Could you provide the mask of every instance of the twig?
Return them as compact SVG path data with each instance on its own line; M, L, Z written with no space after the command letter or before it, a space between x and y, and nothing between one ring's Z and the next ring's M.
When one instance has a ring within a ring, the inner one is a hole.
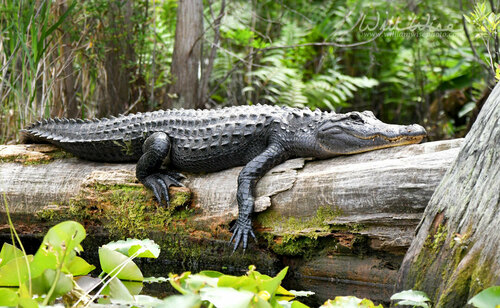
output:
M464 31L465 34L471 49L473 53L475 58L479 61L482 62L479 57L475 48L470 37L470 35L467 27L465 18L464 14L462 14L462 23ZM462 0L460 0L459 3L459 7L461 12L463 13L463 8Z
M218 17L214 21L214 41L211 47L211 49L208 63L203 77L200 94L202 105L205 104L208 98L207 96L209 79L211 75L213 68L218 44L220 40L220 28L225 9L225 0L222 0L220 9ZM212 12L211 8L211 4L209 4L211 13Z
M495 62L497 65L499 61L498 57L499 49L499 39L497 30L495 28L495 36L494 45L495 51L494 49L495 55L494 53L495 58ZM495 6L493 0L488 1L490 2L491 9L494 14L497 14Z
M151 76L152 76L151 87L150 99L153 103L154 102L154 98L155 78L155 65L156 49L157 45L156 32L156 1L153 1L153 17L154 23L153 27L154 41L152 53L152 64L151 71L152 69ZM135 102L131 107L135 106ZM125 114L129 112L130 108L129 109Z
M137 100L131 105L130 106L123 114L123 115L127 115L141 100L142 96L142 87L137 88L139 89L139 94Z

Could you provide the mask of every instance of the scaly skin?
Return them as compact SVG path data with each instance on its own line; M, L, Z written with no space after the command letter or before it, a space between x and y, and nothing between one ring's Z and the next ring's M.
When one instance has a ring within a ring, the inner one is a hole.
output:
M237 198L239 213L233 230L234 251L242 243L244 250L247 246L249 235L255 238L252 228L252 216L254 204L254 191L257 181L270 169L288 159L295 157L314 157L322 159L343 155L420 142L427 134L420 125L403 126L386 124L375 118L371 112L354 112L342 114L265 105L232 107L213 110L168 110L95 120L53 119L45 120L32 124L23 131L24 141L37 142L50 142L84 159L108 162L124 162L137 161L136 176L145 186L152 190L159 203L165 200L168 205L168 186L181 186L182 175L165 169L193 172L212 172L237 166L245 165L238 178Z

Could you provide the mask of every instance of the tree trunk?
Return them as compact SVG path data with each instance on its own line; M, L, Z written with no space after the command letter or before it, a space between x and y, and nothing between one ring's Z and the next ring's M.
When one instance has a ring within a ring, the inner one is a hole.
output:
M201 50L203 30L203 4L202 0L179 0L178 5L175 40L171 69L172 84L171 84L166 98L167 108L199 108L202 103L200 96L200 80Z
M61 56L57 59L57 63L61 68L56 65L56 70L61 70L63 78L60 77L55 81L52 102L53 103L50 116L53 118L56 117L79 118L80 116L79 108L77 98L77 81L73 58L74 58L73 50L70 34L63 25L59 30L60 34L59 41ZM68 0L57 0L58 10L58 18L68 10Z
M131 99L131 88L130 84L131 78L130 66L135 60L135 53L130 35L133 31L133 22L131 19L133 15L133 2L129 0L123 2L115 0L109 2L108 18L109 27L106 31L107 41L103 66L99 71L99 97L97 117L103 117L111 115L117 115L125 111L130 103Z
M500 85L497 85L486 102L470 132L467 136L457 158L442 180L432 197L427 207L417 233L399 271L397 290L414 289L425 291L433 301L435 307L464 307L468 299L487 287L500 284L500 192Z

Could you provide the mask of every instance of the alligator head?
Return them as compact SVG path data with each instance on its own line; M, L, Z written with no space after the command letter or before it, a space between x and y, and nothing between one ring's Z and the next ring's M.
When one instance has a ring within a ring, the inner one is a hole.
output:
M406 126L387 124L379 120L368 110L363 112L352 112L345 114L337 114L327 119L318 127L317 136L318 145L325 156L332 156L359 153L384 148L410 144L419 143L426 135L426 131L422 126L415 124Z

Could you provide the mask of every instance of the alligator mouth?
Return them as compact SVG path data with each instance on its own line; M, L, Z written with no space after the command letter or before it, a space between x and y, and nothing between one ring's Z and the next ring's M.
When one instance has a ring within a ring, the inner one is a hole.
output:
M343 153L348 155L352 154L357 154L375 150L383 149L387 148L420 143L424 139L426 135L417 135L413 136L403 135L393 137L389 137L381 134L367 137L352 135L354 137L369 142L369 140L373 140L373 144L367 144L363 147L356 150L345 153Z
M407 135L399 135L394 137L390 137L382 134L378 134L369 136L359 136L354 134L350 134L354 137L358 139L367 140L371 140L376 141L374 140L378 138L391 144L394 143L405 142L416 143L422 141L423 139L426 135L425 134Z
M389 125L387 130L383 129L376 133L368 135L360 135L355 131L350 131L347 133L358 139L363 140L372 140L379 145L389 144L388 146L394 145L405 144L409 144L421 142L427 134L425 130L422 126L415 124L407 126Z

